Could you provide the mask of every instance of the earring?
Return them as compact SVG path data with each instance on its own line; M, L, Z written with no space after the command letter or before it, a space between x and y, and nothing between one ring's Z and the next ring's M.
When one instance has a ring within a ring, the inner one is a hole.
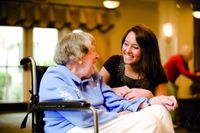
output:
M82 60L80 60L77 62L81 65L83 63Z

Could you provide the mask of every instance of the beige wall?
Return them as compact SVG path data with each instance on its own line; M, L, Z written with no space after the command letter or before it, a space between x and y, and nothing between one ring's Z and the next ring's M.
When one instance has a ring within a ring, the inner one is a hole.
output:
M156 3L148 2L143 2L130 0L127 2L128 1L123 1L122 0L121 5L116 11L116 15L117 16L113 17L115 26L113 30L111 32L111 42L110 55L115 54L120 54L121 52L121 48L120 50L121 45L121 41L124 34L128 29L137 24L143 23L150 27L156 34L157 36L158 34L158 11L157 13L158 7Z
M185 44L189 44L193 49L193 25L192 10L188 2L180 3L182 1L179 1L180 8L177 8L176 0L157 0L141 0L120 0L121 4L117 10L113 11L113 15L112 20L115 26L110 32L109 30L109 36L110 40L106 43L108 49L106 53L108 57L113 54L120 54L121 39L125 31L131 27L137 24L142 23L148 26L154 31L158 38L162 62L164 63L171 55L177 52L181 45ZM187 77L181 76L177 82L179 89L178 95L182 98L186 98L191 97L189 89L191 82ZM93 6L103 7L102 0L68 0L67 4ZM173 25L173 35L170 42L166 42L165 38L162 31L162 25L166 22L171 22ZM190 69L193 70L193 60L190 63ZM62 3L66 3L66 0L59 0L58 2ZM98 45L98 49L102 49L105 49L105 46L102 48ZM55 0L48 0L53 1Z
M177 52L181 45L186 44L190 45L193 49L193 25L192 10L189 3L179 3L181 7L177 8L176 4L177 4L175 0L162 1L157 3L156 2L152 2L136 1L128 0L128 2L126 1L121 2L121 6L116 11L117 15L115 18L115 28L111 32L110 43L110 55L115 54L120 52L121 39L125 31L132 26L139 23L143 23L147 25L154 31L158 38L162 62L164 63L169 57ZM187 98L191 97L189 88L192 82L184 76L180 76L176 83L179 87L178 96L181 98ZM167 43L162 31L162 25L166 22L171 22L173 27L173 35L169 43L168 41ZM189 65L191 70L193 70L193 59Z

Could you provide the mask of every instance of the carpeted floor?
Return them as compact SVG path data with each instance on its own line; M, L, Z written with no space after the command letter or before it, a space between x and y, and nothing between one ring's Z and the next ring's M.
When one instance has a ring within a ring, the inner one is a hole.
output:
M26 113L22 112L18 112L16 113L0 113L0 133L31 133L31 114L29 114L29 117L27 121L27 128L23 129L20 129L21 121L22 123L24 116L25 118Z
M30 113L27 121L27 127L24 129L20 129L21 122L22 122L26 114L26 112L18 112L16 113L0 113L0 133L31 133L31 115ZM187 130L188 129L182 128L177 128L176 130L175 128L175 133L192 133Z

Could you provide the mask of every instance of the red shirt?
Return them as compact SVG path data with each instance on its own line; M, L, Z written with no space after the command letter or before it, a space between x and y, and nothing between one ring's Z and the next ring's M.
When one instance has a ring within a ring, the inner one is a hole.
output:
M175 82L175 80L180 76L178 75L182 74L186 76L191 79L195 80L199 80L198 79L196 75L196 73L192 72L189 71L188 67L188 63L183 60L182 56L177 54L178 55L175 55L170 58L169 59L164 65L164 66L168 79L169 80L173 82Z

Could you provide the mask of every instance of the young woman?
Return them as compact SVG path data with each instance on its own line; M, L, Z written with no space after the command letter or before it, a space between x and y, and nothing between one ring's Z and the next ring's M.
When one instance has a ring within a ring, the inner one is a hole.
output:
M104 81L114 90L117 95L122 97L128 100L132 100L139 97L143 96L147 97L151 97L154 95L167 95L167 86L166 88L167 79L164 70L162 66L159 52L159 48L157 39L155 35L149 28L144 25L136 25L128 30L125 34L122 40L121 49L121 55L114 55L109 58L104 64L99 74L104 77Z

